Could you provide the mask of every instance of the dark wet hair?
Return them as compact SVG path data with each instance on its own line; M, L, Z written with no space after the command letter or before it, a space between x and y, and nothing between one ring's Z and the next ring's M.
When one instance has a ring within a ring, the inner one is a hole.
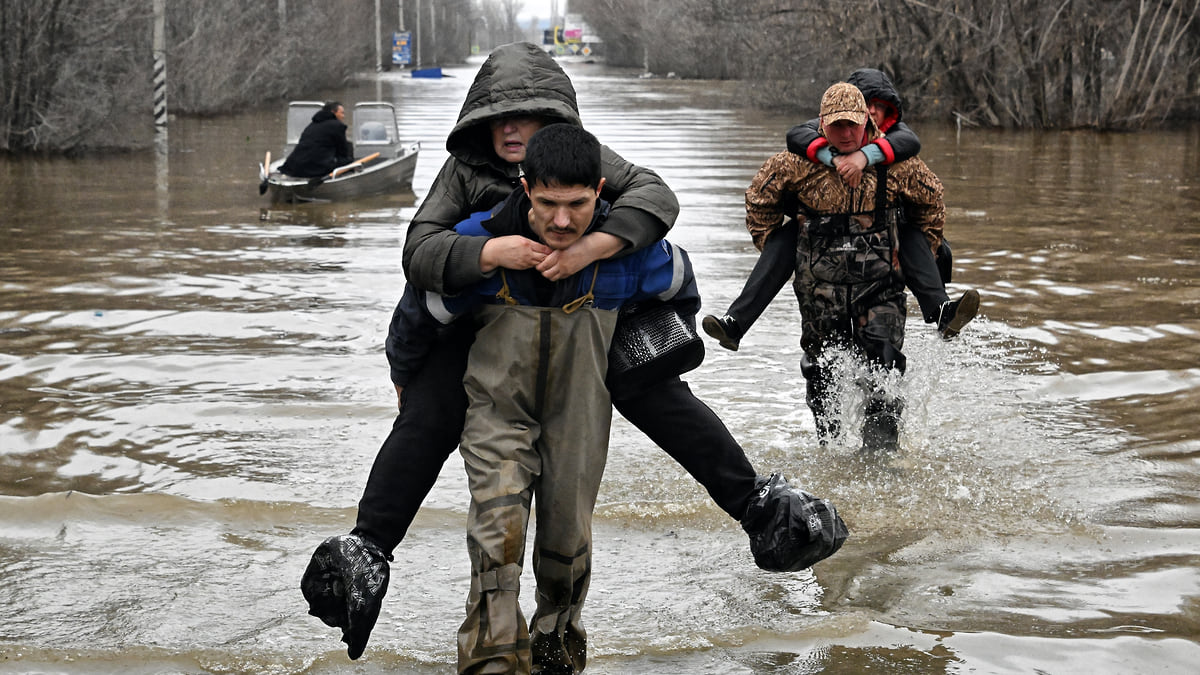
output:
M524 160L521 165L525 178L529 184L572 186L584 185L591 188L598 188L601 176L600 144L594 136L579 126L563 123L556 123L541 128L529 139Z
M324 104L322 108L323 110L332 114L336 114L337 109L343 105L343 104L337 101L329 101Z

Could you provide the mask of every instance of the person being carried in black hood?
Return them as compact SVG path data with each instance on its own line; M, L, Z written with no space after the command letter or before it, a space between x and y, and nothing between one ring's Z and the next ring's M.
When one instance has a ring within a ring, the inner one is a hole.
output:
M857 187L865 168L881 164L890 165L916 156L922 147L919 138L902 120L902 103L899 95L887 74L877 69L864 68L854 71L847 80L863 92L871 116L882 136L852 153L838 154L819 131L819 119L813 119L790 128L786 137L788 151L836 169L840 177L852 188ZM925 322L935 324L940 334L947 339L956 336L978 311L980 300L978 292L971 288L957 300L951 301L944 285L949 282L952 258L949 246L943 238L936 254L928 245L924 234L915 227L900 227L899 257L905 282L917 300ZM737 352L740 340L792 276L796 248L797 228L793 221L766 238L760 247L761 254L742 291L722 317L707 314L702 321L702 328L724 348Z
M295 177L311 178L325 176L337 168L353 161L353 151L351 143L346 139L345 108L340 102L330 101L314 114L309 125L303 130L295 148L280 168L281 173Z

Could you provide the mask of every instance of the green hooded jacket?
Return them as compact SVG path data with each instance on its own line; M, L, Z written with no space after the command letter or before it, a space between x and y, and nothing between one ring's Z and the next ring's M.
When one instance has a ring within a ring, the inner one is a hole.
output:
M418 288L450 296L483 279L478 263L485 238L459 236L452 228L471 213L494 207L519 185L519 167L499 159L492 149L489 121L515 115L542 115L550 121L581 125L574 87L557 62L539 47L530 43L513 43L495 48L480 68L470 88L456 124L446 140L449 155L408 228L403 251L403 265L407 280ZM674 222L679 210L677 197L655 172L629 163L609 148L602 145L602 172L606 182L601 196L612 204L612 212L601 230L627 241L626 251L638 250L664 237Z

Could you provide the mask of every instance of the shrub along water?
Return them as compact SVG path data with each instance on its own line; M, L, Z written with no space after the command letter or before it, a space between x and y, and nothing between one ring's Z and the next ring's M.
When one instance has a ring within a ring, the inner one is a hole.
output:
M120 0L62 0L58 2L4 2L0 8L0 152L72 152L146 147L152 140L152 3ZM374 67L374 0L264 2L233 0L166 2L166 38L169 109L171 113L210 114L291 97L315 97L319 91L342 84L353 74Z
M589 23L605 38L609 62L681 77L746 79L759 104L811 112L823 87L860 67L878 67L888 72L907 99L906 116L947 118L955 114L967 122L990 126L1061 128L1139 128L1168 119L1196 119L1200 94L1200 0L1009 0L882 0L830 3L808 0L592 0L581 7Z
M682 77L743 80L755 104L810 114L823 88L861 66L887 70L906 99L906 117L956 119L969 124L1010 127L1137 129L1169 119L1197 119L1200 102L1200 0L1008 0L897 0L849 1L834 6L815 0L591 0L573 5L604 40L608 62ZM53 2L0 2L0 152L65 152L146 147L152 142L152 21L150 0L57 0ZM179 0L165 3L169 111L173 114L210 114L292 98L312 98L375 65L375 0L246 2L239 0ZM477 23L487 25L491 40L515 38L515 5L509 0L440 0L420 19L431 39L424 49L424 63L452 63L466 56ZM382 25L398 26L396 3L382 2ZM404 3L405 25L415 27L417 3ZM496 19L497 4L507 11L508 21ZM509 27L494 35L497 21Z

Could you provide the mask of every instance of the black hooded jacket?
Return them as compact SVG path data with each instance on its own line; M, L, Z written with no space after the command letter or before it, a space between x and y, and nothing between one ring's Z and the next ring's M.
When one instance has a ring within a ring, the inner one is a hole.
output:
M351 144L346 139L347 126L331 112L321 109L314 114L310 124L304 129L295 148L280 169L282 173L296 177L313 177L324 176L337 167L353 161L353 152Z
M887 74L877 69L863 68L853 72L846 81L859 88L868 104L883 105L889 111L879 129L885 135L874 141L884 155L884 163L890 164L908 159L917 155L920 150L920 139L902 120L902 103L898 93ZM789 129L786 136L787 148L790 152L806 157L811 161L817 162L817 152L828 143L820 130L819 119L813 119Z

